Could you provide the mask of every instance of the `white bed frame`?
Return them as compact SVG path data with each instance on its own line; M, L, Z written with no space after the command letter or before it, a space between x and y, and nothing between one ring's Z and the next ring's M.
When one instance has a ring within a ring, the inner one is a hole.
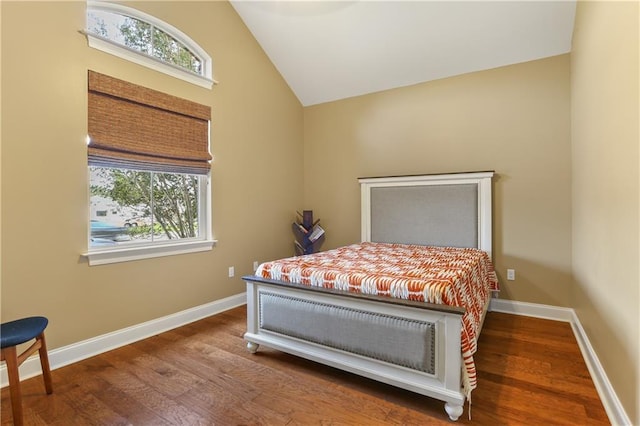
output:
M244 335L249 352L255 353L260 344L434 398L445 402L445 410L451 420L456 421L464 410L465 395L461 383L462 356L460 338L464 309L455 307L356 294L304 286L295 286L255 276L246 276L247 294L247 331ZM435 372L424 372L327 346L262 328L261 298L265 295L280 297L292 302L306 302L404 319L411 321L417 320L434 324ZM362 226L362 241L378 241L376 235L384 235L383 239L393 239L394 230L403 227L397 222L409 222L411 239L418 238L422 244L447 245L441 241L441 230L449 225L440 223L456 215L446 211L447 207L438 205L452 197L437 195L438 199L432 203L427 199L432 190L456 193L458 187L477 192L473 202L471 220L477 224L472 245L491 254L492 196L492 172L446 174L375 178L361 178ZM432 225L417 226L414 220L423 220L422 211L433 210L428 220ZM392 209L397 208L397 212L378 214L376 202L385 203ZM435 233L438 244L431 244L429 233ZM378 226L389 227L393 232L378 232ZM407 198L407 194L418 194L419 201ZM408 199L407 205L397 205L399 200ZM403 191L397 200L393 191ZM400 236L407 236L407 230L400 230ZM383 241L417 243L416 241ZM456 229L465 227L454 223ZM453 205L459 208L458 202L454 200ZM421 231L427 229L425 236Z

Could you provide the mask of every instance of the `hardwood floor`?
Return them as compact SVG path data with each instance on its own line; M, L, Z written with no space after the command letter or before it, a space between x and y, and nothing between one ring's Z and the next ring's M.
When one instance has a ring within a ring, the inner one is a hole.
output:
M223 313L53 371L54 394L47 396L40 376L22 382L25 425L393 425L450 425L441 402L263 347L254 356L247 352L242 336L245 329L245 307L240 307ZM468 417L468 405L458 424L485 425L604 425L609 423L569 325L564 323L497 313L488 313L475 358L478 371L478 387L472 394L472 421ZM11 409L8 387L1 391L1 424L11 424Z

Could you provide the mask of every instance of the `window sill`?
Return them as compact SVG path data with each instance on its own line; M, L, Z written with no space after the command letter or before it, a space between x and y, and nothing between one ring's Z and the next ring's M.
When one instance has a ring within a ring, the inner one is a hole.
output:
M217 240L204 240L152 246L94 250L82 255L87 259L90 266L131 261L145 259L206 251L210 251L217 242Z

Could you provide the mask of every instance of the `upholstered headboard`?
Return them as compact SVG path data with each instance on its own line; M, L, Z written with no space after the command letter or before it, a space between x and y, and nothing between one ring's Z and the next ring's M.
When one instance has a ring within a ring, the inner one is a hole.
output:
M491 182L494 171L483 172L387 177L360 178L361 192L361 241L386 242L429 245L479 248L491 254L492 246L492 187Z

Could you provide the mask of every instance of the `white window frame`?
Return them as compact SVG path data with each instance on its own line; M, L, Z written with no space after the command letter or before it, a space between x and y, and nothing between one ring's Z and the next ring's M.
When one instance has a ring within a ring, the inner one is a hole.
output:
M199 218L198 224L201 231L200 237L157 243L128 244L114 248L109 247L97 248L88 247L88 252L84 255L88 260L90 266L107 264L175 255L206 251L210 251L217 241L212 238L210 187L210 174L199 176L198 212ZM92 232L88 226L88 236ZM91 177L87 174L88 182Z
M196 73L153 57L145 53L135 50L109 39L97 35L91 32L87 28L81 32L87 36L88 46L152 69L205 88L211 89L216 82L213 78L213 69L211 57L192 39L181 31L167 23L153 16L129 7L118 4L88 0L87 5L87 15L91 10L108 12L131 17L147 23L168 34L182 44L202 61L202 76Z

